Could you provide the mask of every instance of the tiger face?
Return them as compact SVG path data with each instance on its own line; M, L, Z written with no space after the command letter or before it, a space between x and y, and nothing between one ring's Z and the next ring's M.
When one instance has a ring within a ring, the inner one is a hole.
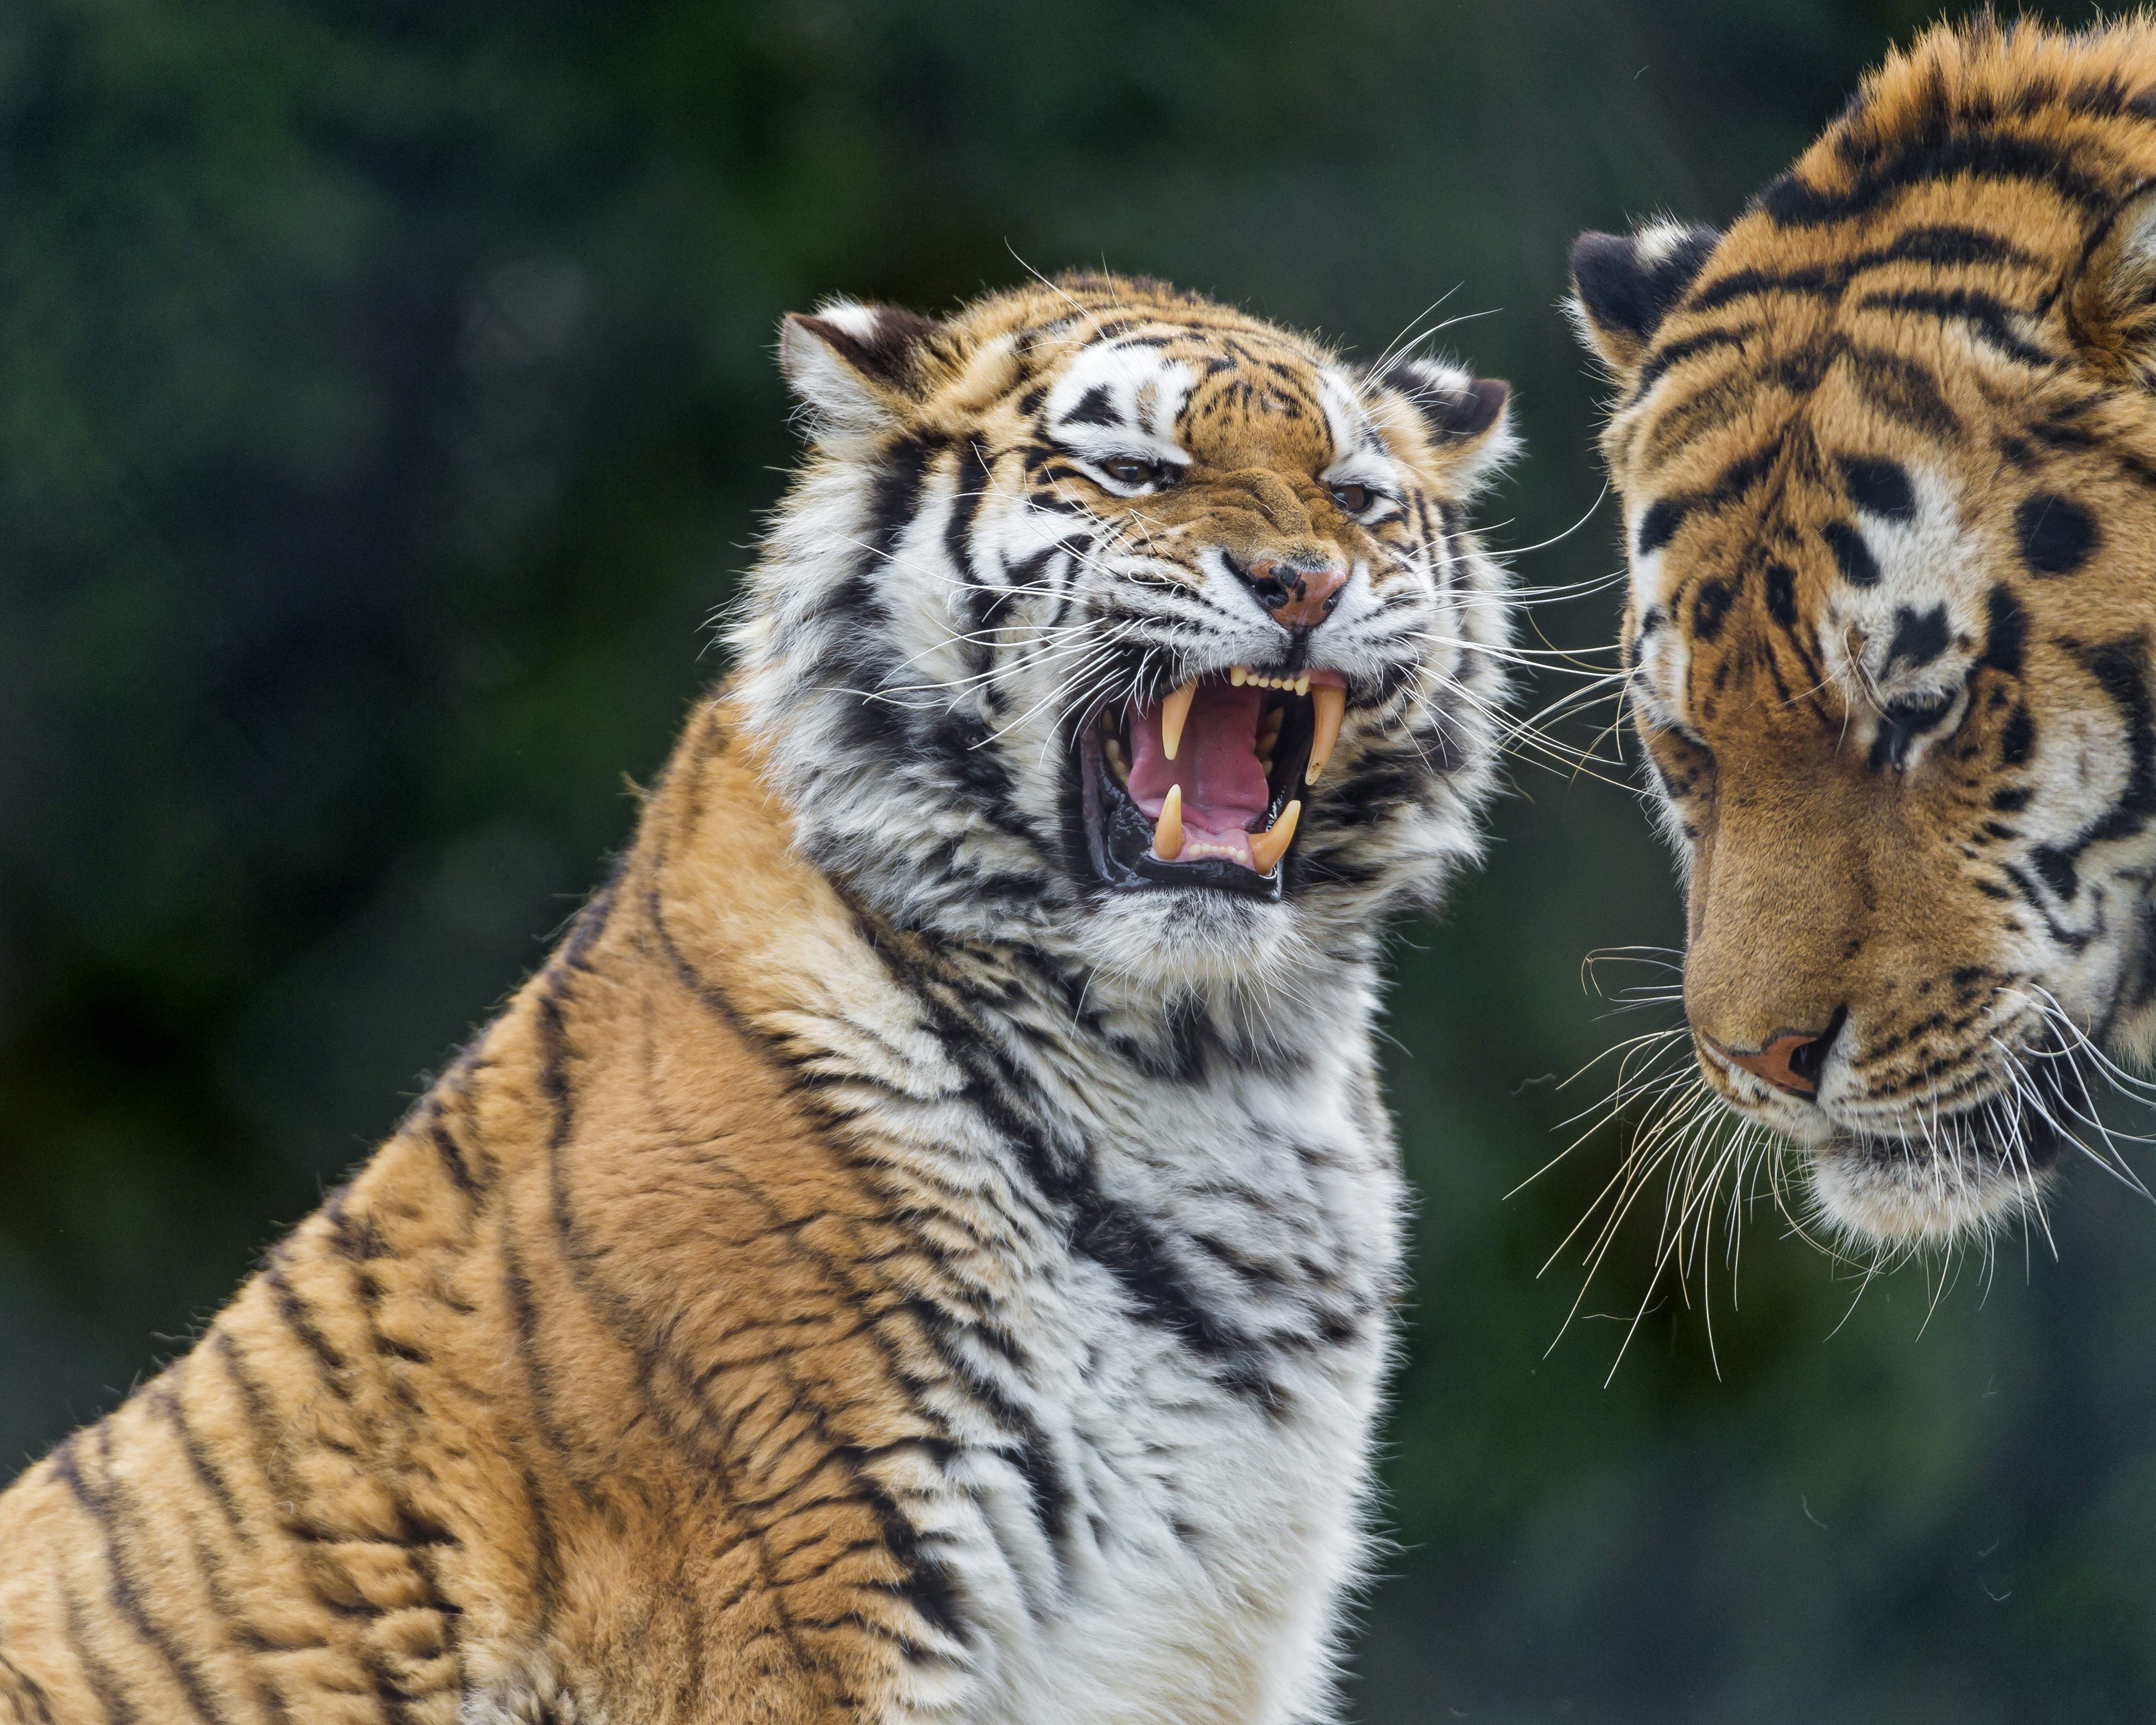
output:
M1357 371L1301 337L1156 283L1092 276L989 296L947 322L849 302L787 321L781 354L817 444L737 634L740 698L767 744L806 850L890 916L969 939L1021 939L1147 989L1285 977L1344 942L1366 942L1384 908L1433 888L1474 845L1473 812L1487 784L1506 623L1497 573L1466 530L1464 501L1509 447L1504 385L1414 359Z
M2146 364L2156 126L2132 91L2156 92L2156 33L2139 26L2084 39L1984 28L1938 33L1876 76L1842 121L1725 234L1666 226L1581 239L1573 254L1578 321L1618 380L1604 449L1623 507L1631 581L1622 639L1633 715L1689 886L1684 995L1701 1072L1729 1106L1802 1147L1823 1218L1862 1241L1898 1247L1979 1234L2033 1204L2068 1146L2097 1142L2093 1091L2103 1050L2143 1055L2156 1043L2156 701L2149 682L2156 616L2156 408Z

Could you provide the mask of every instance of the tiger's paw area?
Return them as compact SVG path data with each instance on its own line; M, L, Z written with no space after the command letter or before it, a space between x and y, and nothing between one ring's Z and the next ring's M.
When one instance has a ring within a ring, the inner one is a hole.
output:
M2156 334L2147 311L2156 264L2156 128L2147 95L2122 105L2101 91L2156 91L2156 26L2138 19L2076 34L1984 20L1936 28L1870 76L1848 111L1725 231L1659 222L1629 235L1587 234L1573 252L1575 319L1614 382L1603 451L1622 506L1629 585L1621 642L1630 714L1650 791L1686 878L1688 938L1672 981L1686 1019L1660 1047L1663 1085L1628 1169L1673 1169L1672 1213L1691 1226L1748 1173L1794 1230L1871 1271L1907 1259L1989 1261L2004 1240L2050 1252L2050 1213L2072 1163L2091 1163L2145 1199L2119 1121L2156 1093L2121 1063L2145 1055L2156 986L2156 614L2145 576L2156 535Z

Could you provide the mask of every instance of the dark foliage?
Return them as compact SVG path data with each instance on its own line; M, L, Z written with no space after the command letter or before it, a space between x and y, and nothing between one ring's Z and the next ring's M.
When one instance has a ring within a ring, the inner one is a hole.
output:
M228 1294L277 1225L301 1215L539 954L629 827L621 776L652 772L690 694L721 670L706 629L793 449L770 351L778 317L837 290L933 311L1024 271L1100 263L1166 276L1377 353L1443 295L1444 343L1512 383L1533 458L1494 508L1499 543L1538 545L1594 504L1596 393L1555 312L1572 237L1657 211L1724 223L1840 105L1861 68L1922 12L1855 0L1611 0L1609 4L906 4L208 0L187 8L20 0L0 23L0 1450L20 1457L100 1409ZM1974 1265L1932 1318L1921 1271L1860 1286L1758 1209L1735 1311L1717 1247L1706 1322L1665 1283L1611 1386L1601 1378L1647 1286L1652 1224L1621 1240L1558 1348L1578 1258L1535 1274L1615 1163L1610 1132L1507 1202L1604 1081L1547 1084L1654 1017L1607 1018L1578 978L1589 948L1676 938L1671 870L1626 791L1522 765L1486 870L1399 947L1393 1094L1422 1197L1413 1329L1387 1469L1403 1553L1373 1604L1360 1695L1368 1718L1989 1721L2146 1717L2155 1688L2155 1214L2083 1170L2046 1241L2010 1250L1986 1297ZM1518 566L1534 586L1606 573L1620 555L1609 511ZM1607 594L1538 614L1551 639L1599 644L1614 624Z

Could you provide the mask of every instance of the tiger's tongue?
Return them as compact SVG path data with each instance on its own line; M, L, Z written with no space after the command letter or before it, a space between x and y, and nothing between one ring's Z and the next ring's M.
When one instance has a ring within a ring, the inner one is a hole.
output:
M1182 786L1181 817L1185 834L1185 856L1214 846L1250 865L1249 826L1265 813L1269 800L1266 779L1255 755L1255 740L1262 691L1255 686L1234 687L1222 680L1200 681L1173 762L1164 755L1158 703L1137 712L1131 720L1130 793L1148 819L1158 821L1171 783Z

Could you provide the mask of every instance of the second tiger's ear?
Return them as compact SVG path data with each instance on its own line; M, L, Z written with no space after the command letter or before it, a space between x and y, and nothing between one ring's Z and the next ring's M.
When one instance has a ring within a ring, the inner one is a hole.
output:
M1574 242L1570 258L1573 292L1567 305L1583 340L1620 377L1629 377L1638 367L1655 334L1699 275L1721 235L1712 228L1660 222L1627 236L1589 232Z
M782 325L779 349L781 367L797 397L822 428L844 432L873 433L898 423L927 395L932 384L932 351L943 328L933 321L900 308L837 300L824 305L814 315L788 314Z

